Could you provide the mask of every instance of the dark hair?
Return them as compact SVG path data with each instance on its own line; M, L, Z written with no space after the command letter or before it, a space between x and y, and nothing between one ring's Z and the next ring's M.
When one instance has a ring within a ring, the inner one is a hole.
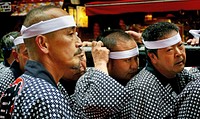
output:
M172 31L176 31L179 32L179 29L175 24L167 22L157 22L157 23L150 25L143 31L142 36L143 40L146 41L156 41L161 39L166 35L172 32ZM146 53L151 52L149 53L154 53L157 57L157 49L150 49L144 48L146 49Z
M20 34L20 33L16 31L12 31L14 32L11 32L3 36L0 43L1 49L3 54L4 60L10 57L11 52L12 54L12 49L14 46L14 42L13 42L15 38L16 38L21 35Z
M107 30L103 32L100 36L98 36L96 40L98 41L102 41L105 47L106 47L111 51L113 51L114 47L117 45L117 41L124 40L133 40L133 38L128 34L124 31L120 29L110 29L112 30Z

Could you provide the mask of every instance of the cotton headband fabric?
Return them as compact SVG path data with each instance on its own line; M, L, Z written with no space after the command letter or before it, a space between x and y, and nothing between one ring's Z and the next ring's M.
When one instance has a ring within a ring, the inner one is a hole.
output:
M23 44L24 42L23 38L24 37L20 36L15 39L14 40L14 45L16 46L20 44Z
M121 51L115 52L110 52L109 58L114 59L121 59L133 57L139 54L139 51L137 46L136 48L134 48L130 50Z
M200 35L199 32L200 34L200 30L189 30L189 33L193 35L194 38L199 39Z
M151 49L159 49L168 47L176 44L181 41L181 37L179 33L178 33L174 36L169 38L156 41L144 41L144 39L142 39L143 42L146 48Z
M14 37L10 35L9 34L9 38L12 40L14 40Z
M51 20L42 21L38 23L32 25L28 27L26 27L23 25L21 29L21 33L24 39L26 38L30 38L41 34L44 34L59 30L65 28L71 27L75 27L76 25L75 21L74 20L73 16L67 15L69 16L64 16L56 18L50 19Z

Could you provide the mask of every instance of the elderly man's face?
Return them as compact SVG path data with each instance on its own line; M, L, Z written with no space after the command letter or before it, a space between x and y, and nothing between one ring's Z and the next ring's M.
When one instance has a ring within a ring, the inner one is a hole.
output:
M28 56L27 47L26 49L25 44L21 44L20 43L19 48L17 52L17 56L16 61L19 62L20 68L23 72L24 70L24 69L27 59L28 61Z
M76 28L68 28L64 29L57 31L50 36L48 41L50 45L49 48L50 57L51 57L57 66L58 64L60 68L65 69L70 69L73 67L79 67L80 65L80 58L79 56L81 52L82 52L80 48L82 45L82 44L81 40L77 38L76 33Z

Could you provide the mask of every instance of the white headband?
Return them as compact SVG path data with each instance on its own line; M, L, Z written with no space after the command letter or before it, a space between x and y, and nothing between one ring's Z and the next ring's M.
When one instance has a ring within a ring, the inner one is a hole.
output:
M9 34L9 38L12 40L14 40L14 37L10 35Z
M18 37L14 40L14 44L15 46L21 44L25 43L24 42L23 38L24 37L20 36Z
M190 32L192 34L194 38L199 39L200 35L199 32L200 34L200 30L189 30L189 34Z
M156 41L144 41L144 39L142 40L146 48L151 49L159 49L168 47L176 44L181 41L181 37L179 33L178 33L174 36L169 38Z
M121 59L128 58L138 55L139 53L138 47L137 47L135 48L134 48L130 50L115 52L110 52L110 54L109 58L114 59Z
M39 23L34 24L28 27L26 27L23 25L21 29L21 33L24 39L25 38L29 38L42 34L44 34L59 30L65 28L71 27L75 27L76 25L75 21L74 20L73 16L68 16L70 15L66 16L65 16L52 19L44 21L39 22Z

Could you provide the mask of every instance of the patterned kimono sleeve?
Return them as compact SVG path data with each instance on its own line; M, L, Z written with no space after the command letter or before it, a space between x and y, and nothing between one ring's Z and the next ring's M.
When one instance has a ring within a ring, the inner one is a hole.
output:
M8 69L5 71L4 72L0 78L0 95L4 92L15 79L13 72L9 69Z
M29 119L74 119L74 115L73 110L72 110L68 101L67 99L66 101L66 96L63 95L57 88L53 86L49 83L42 79L36 78L38 79L30 78L29 80L29 77L24 75L23 79L24 78L25 79L23 88L19 95L17 97L14 103L14 107L12 117L18 119L18 118Z
M177 119L177 118L180 119L192 119L199 118L200 116L200 95L199 97L200 93L200 81L199 79L191 82L190 82L178 97L177 101L175 105L174 115L173 117Z
M200 73L199 69L197 68L199 67L192 67L189 71L189 72L194 73Z
M146 85L143 86L145 87L132 87L131 92L132 90L132 98L128 105L126 105L126 107L131 113L131 118L159 118L160 112L162 107L159 107L159 103L158 105L159 100L157 91L156 91L152 88L150 88ZM140 86L142 86L141 84Z
M169 114L170 107L172 102L173 101L169 95L169 91L161 85L161 84L157 78L153 74L146 70L142 70L127 84L127 89L131 91L132 97L128 104L129 105L126 105L124 110L127 114L125 115L129 116L129 119L161 119L165 117Z
M99 119L102 118L108 118L108 116L119 111L125 104L130 98L129 92L125 89L125 87L121 85L116 81L112 78L103 72L100 71L92 68L93 69L88 70L78 81L76 87L74 97L76 108L84 114L85 118Z
M6 69L8 69L8 67L7 67L2 63L4 62L0 62L0 77L1 75L5 70Z

